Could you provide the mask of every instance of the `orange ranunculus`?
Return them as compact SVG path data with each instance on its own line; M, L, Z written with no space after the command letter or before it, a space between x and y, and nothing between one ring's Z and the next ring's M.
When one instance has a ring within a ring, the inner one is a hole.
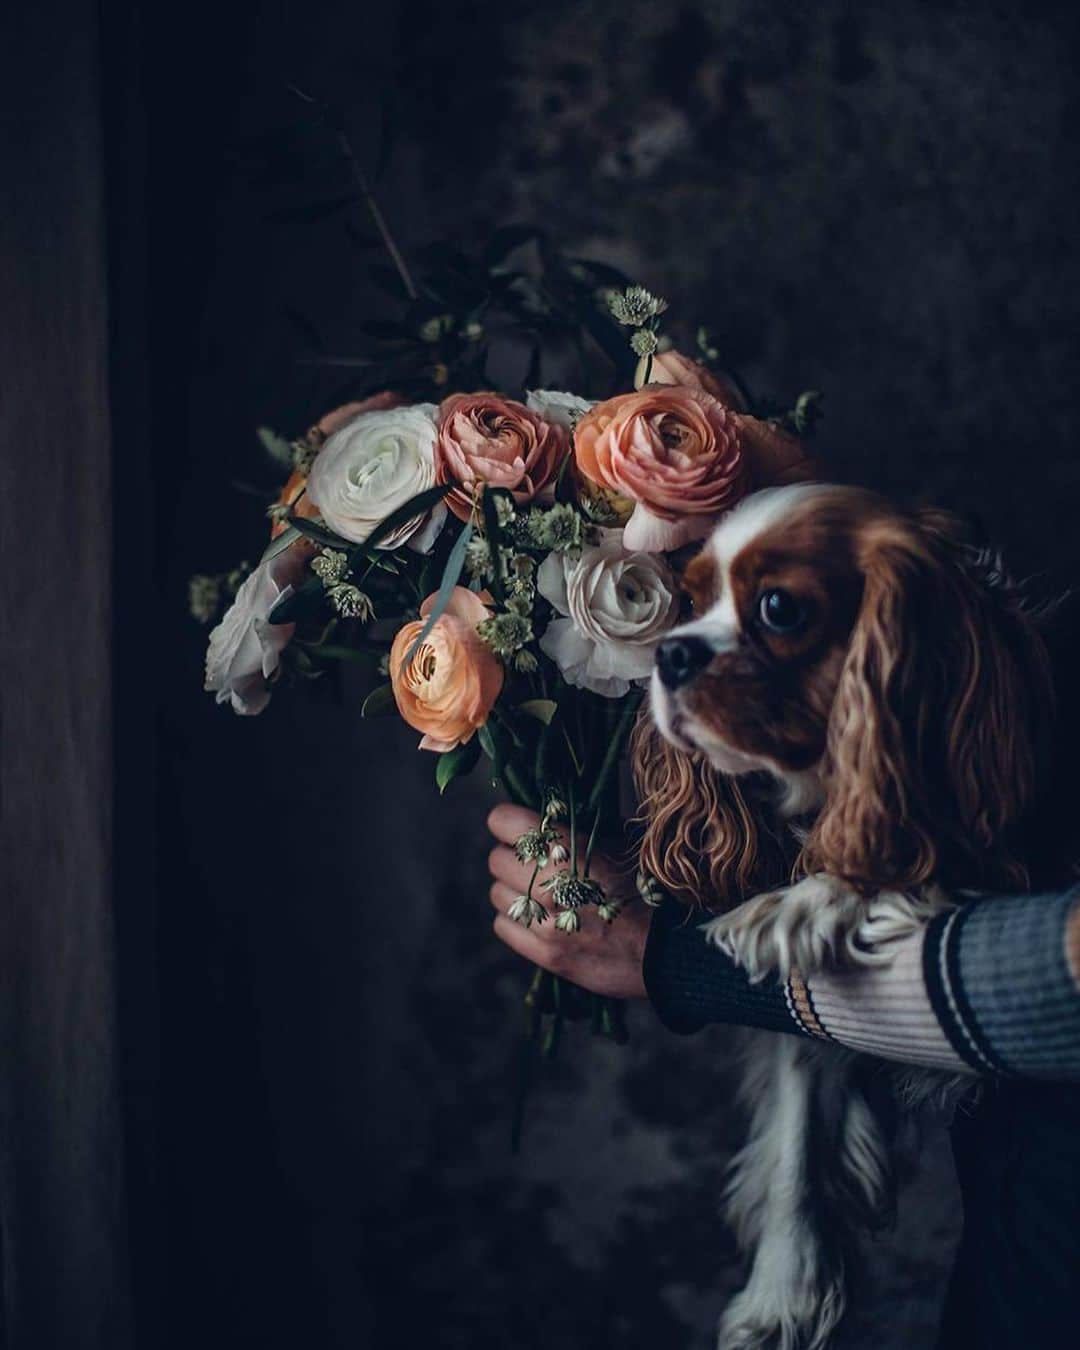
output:
M278 500L279 505L289 507L295 515L305 518L313 518L319 515L318 508L314 505L306 492L307 476L295 469L284 486ZM275 538L290 526L285 518L275 520L271 530L271 538Z
M436 448L437 481L461 484L447 495L447 505L460 520L468 519L480 485L509 489L517 502L551 498L555 478L568 450L568 437L564 428L549 422L525 405L492 392L470 394L455 394L442 401L439 413L439 436Z
M675 350L653 354L648 381L653 384L678 385L685 387L701 389L717 398L728 408L742 412L747 405L733 382ZM642 358L641 367L648 358Z
M400 714L409 725L424 734L419 747L443 753L468 740L486 720L502 688L505 670L475 629L491 614L482 596L456 586L447 607L409 662L405 658L419 635L436 598L430 595L420 608L421 619L404 625L397 633L390 652L389 663L393 693Z
M719 515L738 501L748 485L739 432L738 415L705 390L681 385L650 385L637 392L620 395L594 406L578 423L573 436L577 467L585 477L637 503L625 529L624 544L629 551L658 551L674 549L705 535Z

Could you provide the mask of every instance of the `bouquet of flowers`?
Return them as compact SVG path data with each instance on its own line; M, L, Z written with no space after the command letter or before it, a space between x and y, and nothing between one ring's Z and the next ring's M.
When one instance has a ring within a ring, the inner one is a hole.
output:
M815 395L804 395L785 416L755 416L734 379L710 368L717 354L699 329L699 362L677 353L660 329L666 302L603 264L564 258L539 231L511 226L497 232L475 260L441 244L425 251L418 280L388 236L402 317L369 323L365 355L326 364L360 369L357 393L293 439L262 429L258 436L285 480L268 505L270 542L255 569L191 579L191 611L208 625L227 607L209 636L205 688L239 714L259 714L279 684L331 679L343 662L359 663L368 674L363 716L395 712L418 732L420 749L431 754L439 793L484 760L511 800L535 809L539 823L516 841L517 857L533 867L533 882L508 911L523 926L551 922L572 942L585 913L616 923L620 908L589 873L596 840L619 826L619 770L660 639L681 619L680 567L718 518L757 484L779 480L798 459L799 438L813 418ZM619 1008L538 971L527 996L529 1026L553 1050L563 1017L589 1015L597 1030L617 1040L625 1034ZM531 352L522 386L495 392L486 365L496 340ZM538 387L547 346L576 356L582 393ZM513 261L535 250L539 272ZM656 899L647 880L638 879L644 899Z

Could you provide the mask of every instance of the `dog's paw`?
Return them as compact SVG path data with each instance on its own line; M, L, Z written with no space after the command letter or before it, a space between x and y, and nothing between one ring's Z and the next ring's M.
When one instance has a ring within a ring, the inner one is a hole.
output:
M720 1321L717 1338L717 1350L825 1350L843 1313L845 1301L842 1283L839 1279L831 1279L816 1288L755 1287L754 1280L732 1300Z
M867 909L867 900L843 881L824 873L804 878L793 885L757 895L726 914L720 915L704 926L705 936L738 963L756 983L770 973L786 974L794 966L806 975L827 965L851 962L854 949L863 965L876 958L860 951L852 943Z

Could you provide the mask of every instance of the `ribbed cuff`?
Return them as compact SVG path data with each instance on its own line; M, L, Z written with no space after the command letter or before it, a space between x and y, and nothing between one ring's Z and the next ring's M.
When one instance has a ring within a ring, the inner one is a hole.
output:
M782 982L774 978L755 984L722 951L706 941L701 929L704 916L667 898L653 915L643 958L643 980L650 1000L663 1026L678 1034L690 1034L714 1023L747 1025L802 1035L802 1028L794 1019Z

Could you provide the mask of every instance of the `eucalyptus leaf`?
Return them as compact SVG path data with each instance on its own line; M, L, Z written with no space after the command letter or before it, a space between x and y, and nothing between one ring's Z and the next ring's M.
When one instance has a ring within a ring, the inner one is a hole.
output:
M550 724L558 709L558 704L554 700L546 699L532 699L517 705L517 710L541 722L546 726Z
M288 516L290 527L304 536L325 547L340 551L350 551L354 546L353 542L338 535L321 524L310 519L293 514Z
M282 466L291 470L293 466L293 452L292 447L286 439L267 427L260 427L255 431L259 442L274 461Z
M365 718L373 718L391 715L396 712L396 705L391 684L387 683L378 687L368 694L361 706L361 716Z
M286 550L301 537L300 532L296 527L291 525L270 541L262 556L261 562L267 562Z
M439 756L436 765L435 778L441 795L446 789L453 780L468 773L475 767L480 755L480 744L474 736L468 742L461 744Z
M432 607L427 616L423 627L406 654L403 665L408 665L448 606L454 589L457 585L463 569L466 549L473 532L473 525L470 519L465 524L447 559L440 584Z
M443 483L423 491L407 501L379 523L361 544L356 546L357 551L364 552L374 547L384 538L398 527L423 514L442 500L453 487L454 483Z

